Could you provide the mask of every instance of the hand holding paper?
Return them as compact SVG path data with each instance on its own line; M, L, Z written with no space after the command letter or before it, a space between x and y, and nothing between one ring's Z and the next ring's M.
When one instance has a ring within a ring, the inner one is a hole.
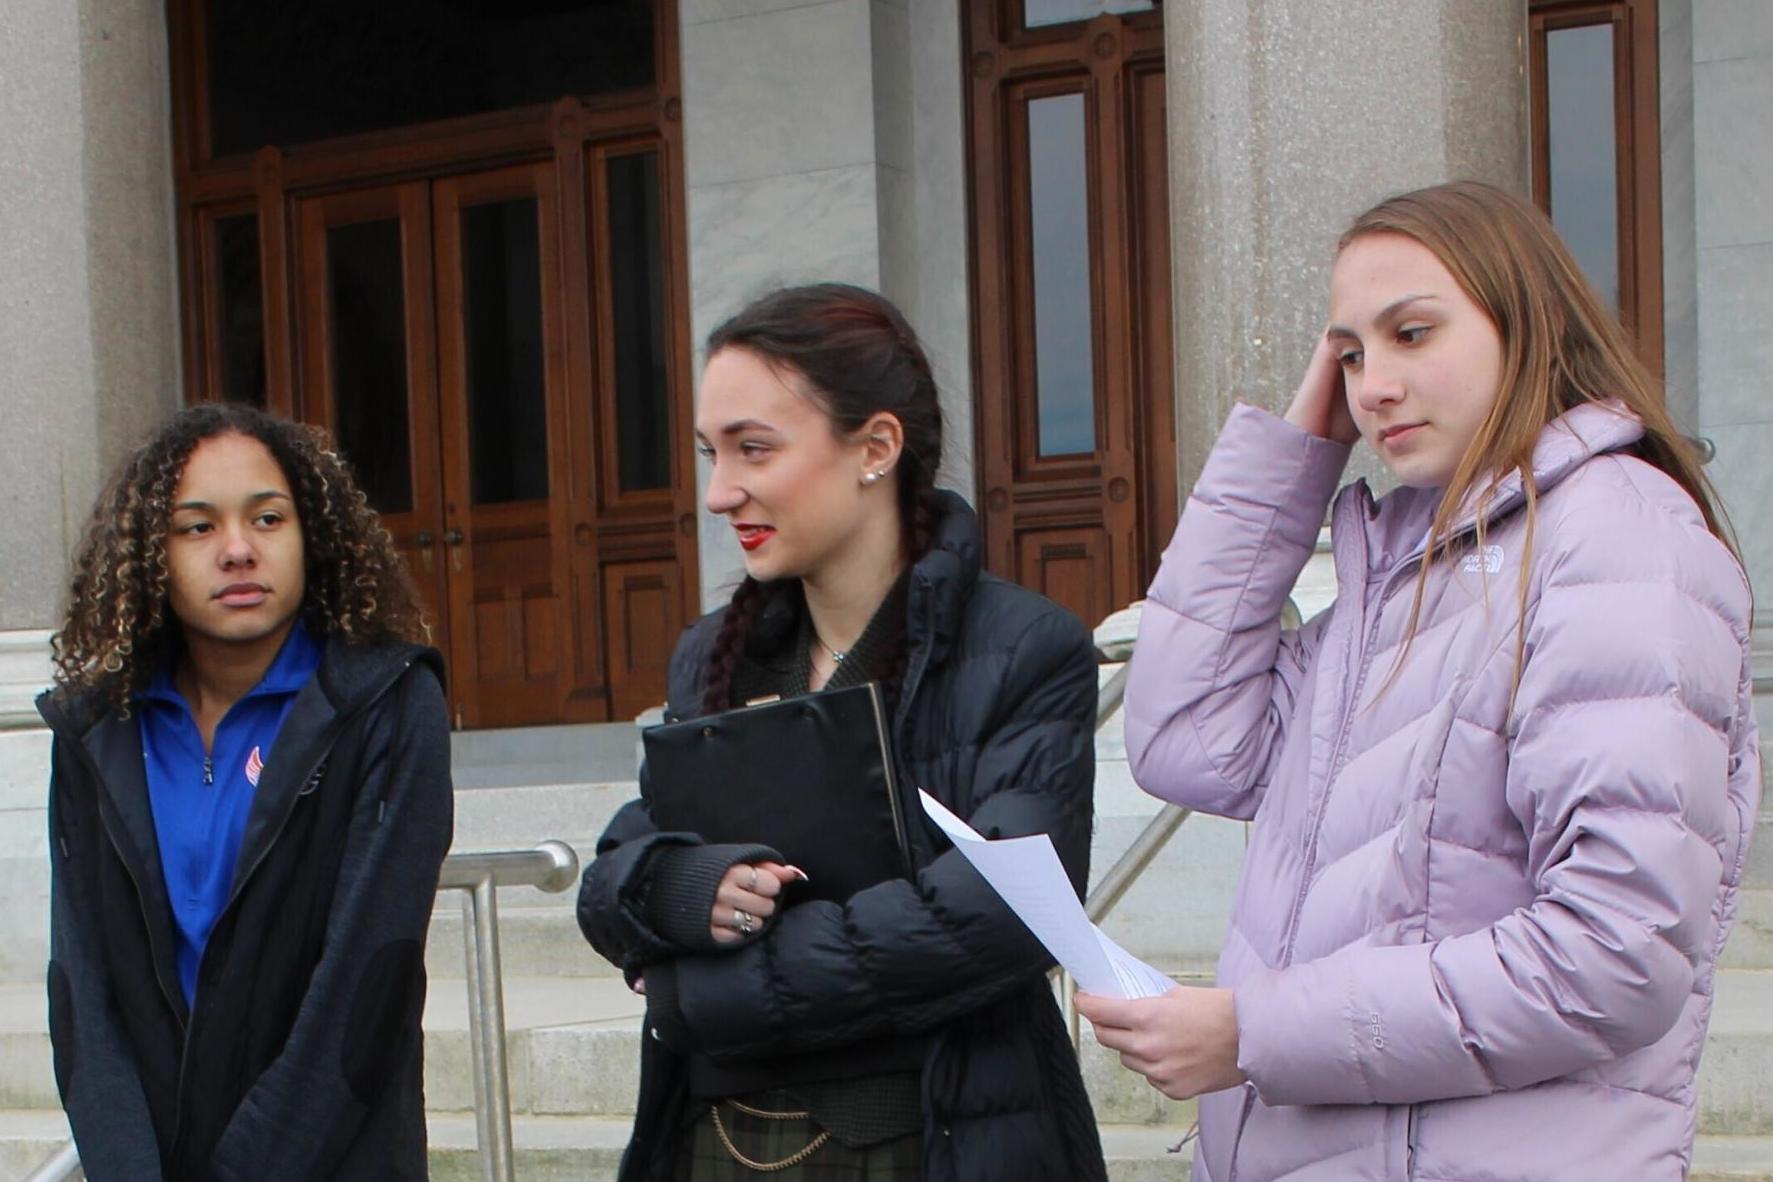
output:
M1160 996L1176 986L1176 982L1127 952L1089 920L1047 834L988 840L922 789L918 792L925 811L1031 931L1086 991L1116 998L1139 998Z

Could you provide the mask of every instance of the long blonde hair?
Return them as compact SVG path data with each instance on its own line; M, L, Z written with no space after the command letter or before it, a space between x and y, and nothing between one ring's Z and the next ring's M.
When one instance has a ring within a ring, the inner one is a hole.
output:
M1338 243L1338 253L1357 238L1376 233L1400 233L1430 250L1492 322L1502 341L1502 363L1498 396L1451 477L1429 528L1428 543L1394 677L1416 632L1429 572L1437 556L1451 556L1455 518L1469 502L1477 505L1477 546L1483 546L1486 509L1509 472L1520 473L1526 502L1525 553L1521 557L1516 658L1517 680L1524 655L1525 613L1538 493L1531 466L1536 443L1545 426L1582 403L1617 401L1642 422L1645 434L1629 451L1664 472L1692 497L1710 530L1741 561L1720 504L1691 444L1677 429L1664 406L1662 384L1639 359L1624 328L1602 302L1546 216L1530 203L1500 188L1474 181L1455 181L1390 197L1355 218Z

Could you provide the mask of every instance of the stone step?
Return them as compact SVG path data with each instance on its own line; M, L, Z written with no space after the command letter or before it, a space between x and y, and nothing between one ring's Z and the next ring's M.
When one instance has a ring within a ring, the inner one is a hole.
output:
M536 779L538 769L564 769L566 780L633 780L639 763L640 731L632 721L612 723L499 729L455 732L451 740L452 769L457 775L457 787L550 782Z
M501 903L499 917L501 966L507 978L567 977L572 978L615 977L620 971L596 953L579 932L571 902L576 894L569 892L561 896L546 896L562 905L507 908ZM444 897L431 922L426 951L427 974L439 989L449 982L459 983L466 973L463 940L464 921L459 903L454 898Z
M1773 970L1727 970L1719 973L1711 1027L1699 1074L1699 1128L1706 1132L1743 1135L1773 1134Z
M640 1021L645 1005L618 979L510 979L505 982L508 1064L514 1111L531 1115L629 1116L638 1088ZM1700 1075L1700 1128L1708 1134L1773 1136L1773 973L1733 971L1721 974L1719 998ZM0 986L0 1108L53 1108L56 1103L42 989ZM471 1111L472 1097L465 985L441 980L429 993L425 1018L427 1101L438 1111ZM1085 1026L1084 1073L1100 1117L1109 1123L1188 1125L1191 1105L1174 1105L1118 1066L1118 1058L1094 1045Z
M631 780L544 782L512 786L458 787L453 795L455 811L452 851L527 848L547 838L561 839L588 853L618 808L638 795L637 781Z
M513 1119L513 1139L517 1157L517 1174L526 1182L613 1182L631 1122L620 1118L561 1118L531 1117ZM1111 1182L1182 1182L1188 1177L1191 1153L1170 1154L1169 1149L1184 1135L1180 1130L1107 1125L1100 1130ZM431 1180L435 1182L478 1182L482 1176L473 1118L434 1116L429 1121Z
M517 1116L512 1120L517 1176L528 1182L612 1182L632 1124L627 1118ZM1183 1129L1106 1124L1100 1130L1111 1182L1185 1182L1190 1173L1191 1147L1170 1151L1184 1137ZM59 1149L69 1134L60 1111L0 1110L0 1178L21 1179ZM1698 1138L1690 1182L1773 1182L1773 1137L1707 1136ZM432 1114L428 1119L431 1182L479 1182L483 1175L472 1115Z
M1773 887L1749 887L1739 892L1736 924L1725 947L1721 963L1725 969L1773 969ZM1773 843L1773 834L1768 834L1769 841Z
M1206 815L1191 815L1103 920L1102 929L1133 954L1160 967L1193 973L1212 972L1222 947L1246 844L1246 824ZM1093 889L1150 821L1150 815L1098 816L1092 850L1091 885Z
M541 1116L631 1116L638 1091L643 1002L618 979L563 979L507 980L504 995L507 1030L507 1070L514 1113ZM473 1099L466 985L456 981L438 983L429 990L425 1018L425 1087L428 1106L435 1111L472 1113ZM13 1025L36 1028L0 1030L0 1108L50 1108L57 1104L41 999L16 997L0 991ZM1085 1027L1084 1074L1099 1118L1117 1123L1191 1124L1193 1105L1172 1103L1120 1067L1117 1056L1097 1046Z
M1773 1137L1702 1135L1696 1141L1693 1165L1688 1182L1773 1182Z
M1744 886L1752 888L1773 888L1773 792L1768 792L1764 797L1755 828L1744 873ZM1763 747L1769 754L1765 757L1773 760L1773 733L1763 739ZM1767 783L1773 784L1772 778Z
M0 1179L21 1179L26 1177L62 1148L70 1136L66 1119L58 1107L46 1109L0 1109ZM76 1178L82 1178L84 1174L76 1173Z
M550 1116L628 1116L638 1093L643 1001L619 980L552 980L508 980L505 996L508 1033L507 1068L514 1112ZM433 988L428 997L426 1017L426 1098L432 1110L470 1112L473 1104L465 985L453 989ZM1117 1056L1096 1045L1086 1026L1082 1057L1085 1079L1100 1120L1127 1124L1178 1123L1185 1128L1193 1119L1193 1105L1173 1103L1121 1068Z

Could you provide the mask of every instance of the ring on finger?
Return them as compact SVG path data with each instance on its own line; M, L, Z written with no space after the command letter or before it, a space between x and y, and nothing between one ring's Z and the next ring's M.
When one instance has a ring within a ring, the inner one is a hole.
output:
M756 866L750 867L750 877L747 890L755 894L758 881L758 872Z
M756 924L754 917L742 909L735 909L733 925L734 929L742 934L749 935L754 931Z

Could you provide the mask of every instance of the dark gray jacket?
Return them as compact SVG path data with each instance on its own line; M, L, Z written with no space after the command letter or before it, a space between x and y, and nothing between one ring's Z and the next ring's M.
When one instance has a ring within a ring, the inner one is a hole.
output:
M196 1006L188 1011L175 971L173 929L146 785L138 723L89 701L44 694L38 707L55 733L49 810L52 876L49 1012L57 1081L88 1179L94 1182L401 1182L426 1178L420 1023L425 988L423 946L441 862L453 832L448 726L438 654L426 647L351 645L334 638L315 677L298 693L252 804L230 901L214 927L200 965Z
M930 1182L1091 1182L1106 1178L1094 1117L1045 975L1052 958L924 816L915 789L925 788L989 837L1048 833L1079 892L1086 882L1091 831L1096 677L1090 636L1079 620L1033 592L980 573L977 519L960 498L945 494L932 548L911 570L907 626L910 657L894 720L896 755L917 874L862 890L842 905L814 901L790 907L748 944L706 953L675 941L650 921L647 900L658 850L699 843L695 834L658 832L648 812L645 768L641 796L614 817L582 882L578 920L592 945L631 974L668 973L686 1036L715 1061L817 1053L891 1036L929 1038L923 1069L925 1176ZM687 1105L683 1060L655 1038L645 1040L637 1122L620 1177L625 1182L668 1178ZM720 622L718 613L702 619L681 640L670 667L669 712L678 718L699 715L709 654Z

